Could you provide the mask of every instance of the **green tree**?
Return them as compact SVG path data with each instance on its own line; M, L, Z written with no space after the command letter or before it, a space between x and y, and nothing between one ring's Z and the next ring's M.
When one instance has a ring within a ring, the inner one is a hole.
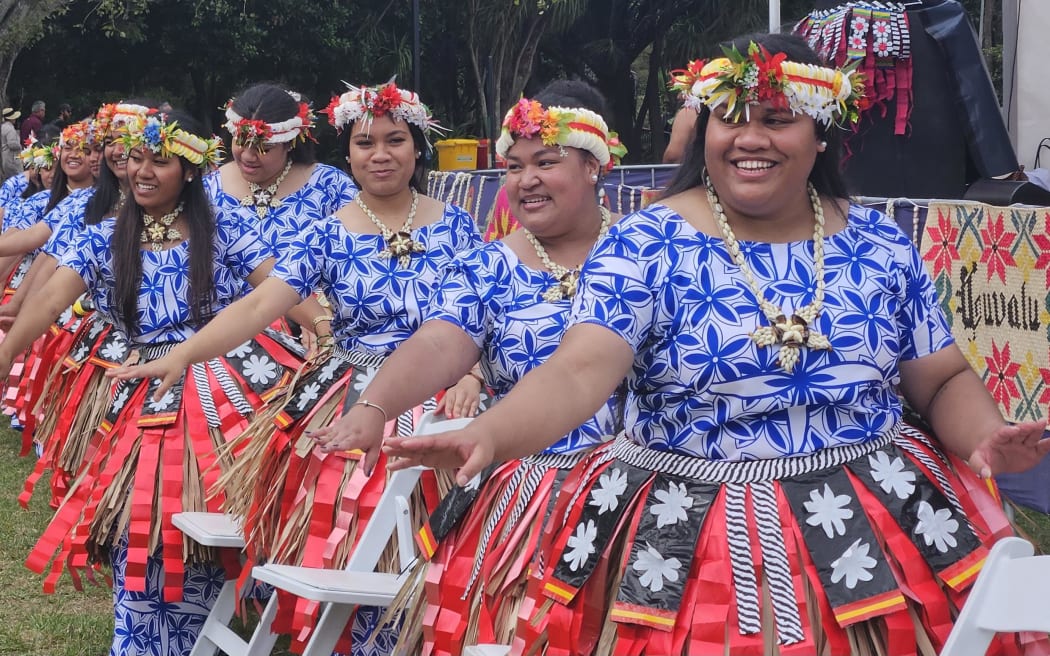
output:
M0 104L9 105L8 83L14 63L23 50L41 36L45 21L54 14L61 11L70 4L70 0L0 0Z

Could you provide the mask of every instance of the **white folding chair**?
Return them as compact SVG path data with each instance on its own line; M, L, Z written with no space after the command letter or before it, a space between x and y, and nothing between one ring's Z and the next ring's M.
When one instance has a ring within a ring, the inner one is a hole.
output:
M1026 540L1015 537L1007 537L997 542L993 547L955 623L940 656L984 656L996 633L1025 631L1050 632L1050 611L1045 600L1046 591L1050 588L1050 555L1034 555L1034 546Z
M330 656L354 609L360 605L387 607L401 588L402 578L395 574L376 573L374 569L396 527L400 557L403 572L415 557L414 533L407 501L417 483L423 468L412 468L391 474L373 514L343 570L272 564L261 565L252 568L251 577L307 599L326 604L306 646L302 656ZM190 656L215 656L218 649L232 656L264 656L271 653L278 636L269 631L278 605L276 594L269 600L251 637L246 642L228 627L237 603L233 582L227 582L215 606L212 610ZM415 433L419 435L454 430L469 423L469 418L450 420L436 418L431 411L420 417ZM194 519L222 533L229 530L230 525L222 526L223 514L199 513L210 517ZM214 537L210 532L191 529L216 546ZM183 523L192 527L188 517ZM186 533L196 539L195 533Z

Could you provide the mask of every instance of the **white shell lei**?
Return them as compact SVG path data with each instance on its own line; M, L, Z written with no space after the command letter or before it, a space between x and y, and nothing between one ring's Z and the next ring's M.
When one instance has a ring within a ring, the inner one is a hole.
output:
M543 295L544 301L551 303L564 299L571 299L576 293L580 275L579 267L570 269L552 261L543 246L533 234L526 229L522 228L524 235L530 243L544 266L554 277L558 279L558 283L548 288ZM599 206L601 220L598 239L604 236L608 231L611 220L611 212L605 206Z
M819 315L823 304L825 287L823 242L824 234L824 217L819 195L811 183L807 186L814 214L814 230L813 235L815 288L813 300L787 318L782 309L765 298L747 264L709 177L704 178L709 203L722 233L728 252L740 270L770 325L757 327L750 335L753 342L761 348L777 344L781 346L778 363L785 372L791 373L800 356L800 348L805 347L817 350L832 350L829 339L809 327Z

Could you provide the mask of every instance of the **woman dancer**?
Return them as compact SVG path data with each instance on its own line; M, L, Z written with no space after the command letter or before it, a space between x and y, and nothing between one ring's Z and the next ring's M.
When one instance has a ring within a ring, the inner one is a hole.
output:
M257 222L256 230L278 256L284 252L287 244L313 224L333 214L353 199L356 189L349 177L337 168L316 162L312 131L315 118L310 106L299 94L269 83L262 83L246 88L227 103L225 128L231 135L233 160L205 178L205 184L214 204L223 210L242 213ZM308 347L313 347L313 326L307 326L303 337Z
M118 384L111 407L94 438L91 454L26 563L40 573L55 558L44 588L51 589L64 567L75 577L84 564L109 560L113 568L115 625L112 656L127 654L187 655L223 581L223 569L215 565L215 554L183 538L170 521L176 511L218 510L223 499L205 500L205 490L230 462L217 456L216 448L244 427L263 394L288 380L300 361L271 336L259 335L231 349L225 356L185 369L176 387L159 398L151 398L154 387L145 382ZM190 116L160 113L135 122L125 140L132 195L117 216L87 228L63 256L59 267L32 304L22 311L0 349L0 372L9 368L11 357L84 291L90 289L95 306L125 334L141 360L153 360L189 337L242 291L244 282L260 283L273 265L269 251L249 224L210 207L200 176L218 157L219 140L204 137Z
M562 337L574 296L579 267L597 240L604 235L615 218L600 204L598 192L605 172L624 151L611 145L610 131L601 115L605 100L586 83L560 81L546 87L533 99L522 99L507 114L495 149L508 163L505 187L511 207L525 229L458 257L436 292L423 326L390 357L362 396L394 413L415 404L466 372L480 356L484 381L499 399L554 351ZM418 589L398 645L402 653L419 653L419 629L425 634L425 653L456 655L473 642L510 642L529 570L540 561L536 550L548 510L568 470L621 425L619 394L608 397L596 414L537 455L508 461L466 488L457 488L443 500L422 540L433 565L415 574ZM349 438L379 445L384 427L367 407L354 407L346 416L349 432L329 431L318 439L325 449L340 450ZM481 383L469 375L475 394Z
M726 56L705 63L687 85L701 106L692 146L663 203L621 219L587 259L566 337L554 356L523 379L503 401L459 432L418 439L393 439L386 449L398 468L416 463L459 468L460 483L496 462L538 450L590 415L627 375L626 432L609 445L598 448L568 476L544 537L544 568L535 572L520 618L514 652L567 654L936 654L997 530L1009 528L968 465L983 476L1032 465L1050 449L1039 421L1009 427L954 343L918 253L894 222L876 211L848 204L839 175L836 123L854 120L862 87L848 74L824 66L797 36L766 35L737 43ZM939 441L902 425L897 383L907 400L932 424Z
M247 445L233 472L223 478L230 511L243 516L248 555L251 560L341 568L384 486L386 468L372 454L363 460L355 453L317 450L309 433L339 422L348 408L362 406L379 415L390 431L411 432L414 414L390 415L359 395L382 361L416 330L439 275L457 253L481 244L475 222L465 211L422 195L430 149L427 138L436 124L416 94L390 83L376 87L355 87L330 102L327 112L347 143L351 173L360 190L354 202L313 225L288 247L268 280L246 298L227 309L195 337L156 362L115 371L117 378L159 377L158 396L175 384L179 367L227 350L320 288L332 305L331 327L338 347L329 351L241 437ZM316 607L282 597L274 630L288 632L310 626ZM380 612L358 612L359 634L371 631ZM375 649L389 654L391 635L378 636ZM433 498L437 497L433 478L425 487Z

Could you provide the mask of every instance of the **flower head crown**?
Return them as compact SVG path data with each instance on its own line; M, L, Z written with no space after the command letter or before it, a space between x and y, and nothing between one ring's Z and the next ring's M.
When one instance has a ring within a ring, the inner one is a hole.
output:
M273 123L242 117L233 109L234 99L230 99L225 106L226 121L223 125L230 133L237 146L261 149L268 145L290 142L297 140L304 141L308 139L313 140L312 129L315 122L315 116L307 103L301 101L296 93L288 92L298 103L298 110L296 115L284 121Z
M109 103L101 106L95 116L96 132L101 140L122 138L127 132L128 122L138 117L144 117L156 112L156 110L142 105L130 103Z
M517 137L530 139L538 136L545 145L571 147L587 151L595 157L601 166L610 169L627 153L626 149L620 142L615 132L610 131L605 121L599 114L584 108L571 108L554 106L544 107L539 101L522 98L507 113L503 122L501 134L496 144L496 152L504 158Z
M197 166L205 166L216 165L222 161L222 141L216 136L206 139L191 133L179 127L177 121L168 122L168 114L159 113L147 117L143 116L137 117L129 121L127 126L128 134L122 138L127 151L141 146L162 157L180 157Z
M59 150L57 143L53 143L49 145L41 144L32 134L26 141L24 149L19 153L19 157L25 169L52 169L58 158Z
M68 147L75 150L85 150L90 148L99 142L97 124L93 121L82 121L70 124L63 129L59 141L60 147Z
M690 62L686 68L672 71L671 88L680 92L686 105L698 111L705 106L711 110L724 105L726 120L733 122L744 120L749 116L749 105L769 100L775 108L807 115L824 126L856 123L860 113L867 105L862 77L849 69L838 69L789 61L784 53L771 54L763 47L751 41L745 56L735 47L722 47L725 56L708 61L698 60Z
M334 97L322 113L328 115L330 124L340 130L352 122L364 120L366 131L374 118L388 114L394 121L404 121L419 128L428 140L431 132L442 130L441 126L434 120L430 109L422 103L416 93L400 88L392 81L385 84L372 87L357 87L347 84L349 91Z

